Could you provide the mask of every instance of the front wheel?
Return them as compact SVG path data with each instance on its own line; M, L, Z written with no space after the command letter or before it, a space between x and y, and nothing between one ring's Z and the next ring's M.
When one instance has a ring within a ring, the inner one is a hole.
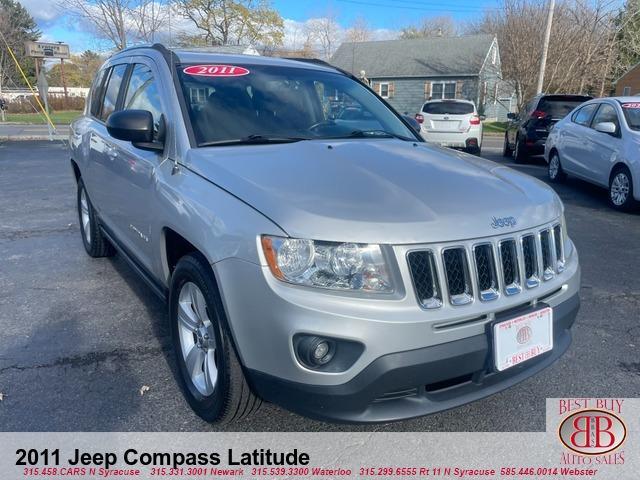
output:
M637 206L637 202L634 200L633 193L633 187L632 178L630 172L626 166L620 166L614 170L611 176L609 184L609 201L611 206L615 209L623 211L627 211L631 210Z
M224 424L239 420L255 412L261 406L261 400L254 395L246 380L231 339L222 304L210 266L201 254L189 254L179 261L172 276L169 299L172 340L182 388L186 399L196 414L207 422Z

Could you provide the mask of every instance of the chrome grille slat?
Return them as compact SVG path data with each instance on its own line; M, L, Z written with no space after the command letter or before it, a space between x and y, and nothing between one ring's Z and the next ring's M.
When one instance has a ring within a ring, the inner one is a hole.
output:
M507 296L513 296L522 292L523 288L530 289L538 287L542 281L549 281L565 269L565 257L562 224L557 224L533 231L526 231L514 237L500 238L473 244L469 240L463 245L446 246L413 250L407 254L409 269L418 301L424 309L442 308L444 299L448 299L448 305L461 306L472 303L476 298L483 302L497 300L502 292Z

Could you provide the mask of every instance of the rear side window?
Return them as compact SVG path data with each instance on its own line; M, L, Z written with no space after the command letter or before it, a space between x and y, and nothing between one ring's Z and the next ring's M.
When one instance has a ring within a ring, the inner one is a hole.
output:
M104 69L97 74L93 84L90 102L90 114L96 118L99 114L100 108L102 104L104 89L103 90L105 76L108 70Z
M429 114L444 114L459 115L470 114L474 112L474 107L472 104L463 102L426 102L423 107L423 112Z
M559 119L563 118L567 115L574 109L582 103L590 99L589 97L562 97L560 96L556 97L542 97L536 109L543 112L548 116L554 119Z
M574 114L572 118L573 122L580 125L587 126L590 124L590 120L598 104L590 104L583 107L576 112Z
M154 133L157 137L162 113L162 109L159 91L157 83L150 68L143 64L136 64L133 69L129 82L125 99L123 109L136 109L148 111L152 113L154 122Z
M101 120L106 121L109 115L115 111L120 90L123 78L127 68L127 64L120 64L111 68L109 77L105 89L105 93L99 117Z

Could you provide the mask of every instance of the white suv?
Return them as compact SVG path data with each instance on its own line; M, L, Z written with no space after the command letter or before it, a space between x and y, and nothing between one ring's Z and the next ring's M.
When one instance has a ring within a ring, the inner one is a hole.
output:
M421 135L426 141L447 147L462 148L469 152L477 155L481 154L482 134L482 119L478 114L473 102L465 100L430 100L425 103L420 114L416 114L416 119L421 125Z

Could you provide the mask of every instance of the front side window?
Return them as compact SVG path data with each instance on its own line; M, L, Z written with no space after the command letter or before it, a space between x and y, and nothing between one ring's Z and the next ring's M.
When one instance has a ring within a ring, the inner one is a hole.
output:
M590 104L585 106L580 109L573 115L572 120L575 123L583 126L587 126L590 124L590 120L595 110L598 105L596 104Z
M228 67L223 73L233 67L233 72L241 71L241 75L218 75L220 67L212 66L178 65L178 76L188 107L188 114L199 146L269 140L292 141L336 138L369 137L397 137L414 141L416 137L398 117L394 112L381 102L379 97L355 81L341 74L311 69L285 67L270 65L239 65Z
M143 64L136 64L131 74L123 107L125 109L136 109L148 111L152 113L154 122L154 135L157 139L162 111L162 107L158 85L154 78L152 70L147 66Z
M592 127L600 123L613 123L616 127L616 132L619 132L619 121L618 116L613 106L605 103L602 103L592 121Z
M115 111L122 81L127 68L127 64L122 64L114 66L110 70L110 74L108 78L99 118L104 121L106 121L109 115Z

